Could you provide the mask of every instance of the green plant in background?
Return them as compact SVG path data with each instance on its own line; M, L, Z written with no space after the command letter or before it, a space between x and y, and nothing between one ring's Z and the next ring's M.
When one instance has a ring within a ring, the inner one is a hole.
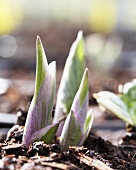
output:
M134 80L131 82L127 83L123 86L122 87L120 91L121 93L118 95L115 94L111 92L106 91L102 91L98 93L94 94L94 96L99 104L103 106L117 116L124 121L129 125L134 126L136 126L136 81Z
M85 68L85 64L84 47L84 42L82 34L82 31L79 31L77 38L73 44L70 50L69 55L66 62L63 73L59 88L57 97L56 108L54 117L53 122L60 122L59 128L58 129L57 136L60 136L65 119L69 113L75 96L80 85Z
M130 82L126 83L123 87L122 85L122 95L121 93L120 97L125 103L127 105L128 111L132 120L133 124L133 126L136 126L136 80L132 80L132 82Z
M35 141L42 140L46 143L50 143L56 133L59 125L60 139L60 143L64 150L68 150L69 146L77 146L75 145L81 146L83 145L90 131L92 124L93 119L92 115L92 111L88 111L89 96L88 83L88 69L83 70L85 66L83 46L82 32L79 32L77 39L74 43L71 49L70 54L67 60L61 83L58 95L58 100L57 103L61 104L57 106L57 118L52 125L52 112L54 100L56 85L56 64L57 63L53 62L48 65L45 53L40 39L38 36L36 43L37 54L36 77L35 89L34 96L29 109L23 135L23 143L28 146ZM62 125L60 119L64 116L66 120Z

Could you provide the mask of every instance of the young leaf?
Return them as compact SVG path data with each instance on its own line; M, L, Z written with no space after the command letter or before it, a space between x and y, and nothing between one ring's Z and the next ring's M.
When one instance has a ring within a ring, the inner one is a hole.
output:
M103 106L113 113L121 119L130 124L133 125L133 123L128 112L127 107L125 104L118 96L111 92L106 91L102 91L96 94L94 94L94 96L99 104Z
M126 83L123 87L123 94L120 95L120 97L126 104L128 108L131 107L132 103L136 102L136 82L128 82L130 83Z
M75 113L71 110L67 117L64 125L63 128L60 139L60 144L61 144L63 149L66 150L70 149L69 148L69 146L76 146L78 145L80 140L82 136L81 128L80 125L80 121L77 117Z
M47 60L43 46L39 36L37 36L36 50L37 56L37 66L36 77L35 92L34 97L36 98L38 94L40 88L43 83L43 82L45 78L46 73L48 69L48 65Z
M84 132L87 132L88 134L86 135L88 135L90 131L92 126L93 120L92 109L90 109L88 113L87 114L87 115L84 126Z
M124 85L122 85L122 92L123 94L127 94L131 88L136 87L136 79L133 79L132 82L128 82ZM134 94L134 93L133 92L133 94Z
M84 124L84 132L80 141L79 146L82 146L87 138L91 129L93 121L93 117L92 110L91 108L87 114L87 117Z
M42 140L42 141L46 141L46 144L49 144L52 139L53 139L54 135L56 132L58 128L58 125L60 124L56 123L54 124L52 124L45 127L39 130L34 133L33 134L31 138L29 139L28 143L30 144L35 141Z
M56 107L54 118L53 122L59 122L62 118L67 116L67 115L70 111L71 106L74 99L74 97L80 85L81 80L85 69L85 65L84 48L84 44L82 35L82 31L79 31L77 38L73 44L70 50L69 55L66 62L62 77L60 85L58 92ZM64 123L62 120L59 126L59 132L57 134L59 137Z
M46 133L46 127L50 125L52 121L52 112L54 99L56 86L56 64L57 63L53 62L48 65L46 57L40 38L38 37L36 42L37 54L37 61L36 76L35 91L34 96L29 109L25 126L24 131L23 140L24 144L28 146L29 144L33 142L32 139L34 140L36 139L36 135L33 135L38 131L42 132L38 134L38 140L40 137L39 135L41 134L41 138L46 134L43 134L43 133L45 129L45 133ZM52 133L52 136L55 135L54 130L53 130L49 133ZM53 127L51 126L50 126L51 128ZM44 130L40 130L43 129L44 129Z
M84 74L79 88L73 102L71 109L75 112L79 114L82 118L82 121L85 122L88 108L88 103L89 99L88 92L88 70L86 67Z
M87 113L88 107L88 100L89 102L88 95L88 69L86 69L83 76L80 86L75 97L72 105L71 110L67 117L64 125L63 128L60 139L60 143L65 151L66 150L67 150L69 146L74 146L79 145L77 146L82 146L90 131L92 124L92 116L91 112Z
M123 87L123 94L120 95L121 100L123 100L127 107L129 114L130 117L133 123L133 125L135 125L136 127L136 80L134 80L131 82L126 83Z

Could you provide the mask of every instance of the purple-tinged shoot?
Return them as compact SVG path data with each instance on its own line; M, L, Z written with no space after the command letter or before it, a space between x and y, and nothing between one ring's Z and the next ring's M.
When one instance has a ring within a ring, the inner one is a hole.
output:
M84 46L84 42L83 38L82 31L79 31L76 39L72 45L71 49L70 50L69 55L66 62L63 73L58 92L56 106L55 113L53 121L55 123L60 121L61 120L62 120L59 125L58 131L57 132L57 136L59 137L61 133L65 119L69 113L75 96L77 92L80 85L85 68L85 63Z
M86 69L83 76L80 86L77 92L72 105L70 112L67 117L60 137L60 144L61 144L63 149L66 150L68 150L69 146L82 146L87 138L92 126L93 118L92 114L92 110L91 109L88 113L88 106L89 100L88 93L88 69Z
M54 101L55 92L56 88L56 62L53 62L48 65L46 57L42 43L39 37L37 37L36 44L37 63L36 66L36 79L34 96L31 103L29 108L23 135L23 143L27 146L28 146L33 142L37 140L42 140L46 143L50 143L56 132L58 127L58 123L56 123L52 124L52 113Z

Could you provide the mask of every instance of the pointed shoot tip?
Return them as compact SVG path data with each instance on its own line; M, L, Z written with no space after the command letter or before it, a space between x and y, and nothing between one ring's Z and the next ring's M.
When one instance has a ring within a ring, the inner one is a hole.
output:
M38 34L36 40L37 42L41 42L40 36Z
M36 43L37 48L40 47L44 48L43 47L42 42L39 36L37 34Z
M78 33L77 37L79 37L81 39L83 36L83 31L81 29Z
M88 75L88 68L85 69L85 74Z
M77 35L77 37L75 41L76 43L77 41L77 45L78 43L83 37L83 32L84 31L80 30Z
M88 68L86 68L83 75L82 80L85 81L85 80L88 81ZM82 84L82 81L81 82Z

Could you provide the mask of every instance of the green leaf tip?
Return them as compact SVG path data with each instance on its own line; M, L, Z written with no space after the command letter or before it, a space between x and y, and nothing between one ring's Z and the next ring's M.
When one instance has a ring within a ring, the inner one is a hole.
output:
M46 56L41 40L39 36L37 36L36 43L36 82L35 87L36 85L35 91L35 95L34 95L35 97L35 101L38 94L38 92L45 78L48 67L47 59Z
M79 91L80 91L80 104L82 107L84 100L85 102L85 99L88 93L88 85L89 87L88 80L88 68L86 68L83 76Z
M77 35L77 37L72 46L70 50L69 55L71 57L77 57L79 61L83 62L81 61L84 60L84 47L83 32L81 31L79 31Z

